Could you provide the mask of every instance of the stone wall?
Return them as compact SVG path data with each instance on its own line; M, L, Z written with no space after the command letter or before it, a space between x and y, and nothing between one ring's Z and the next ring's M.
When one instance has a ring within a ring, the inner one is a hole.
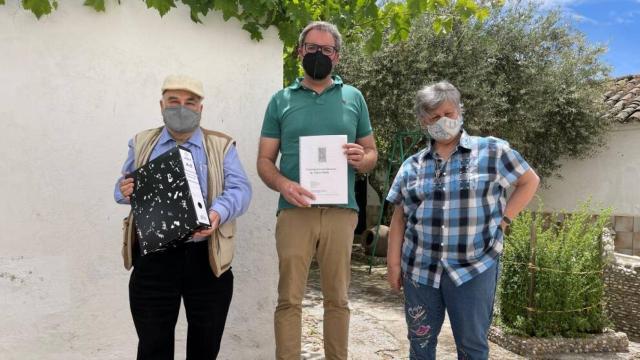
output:
M625 332L632 341L640 341L640 258L638 257L616 254L614 262L605 270L605 283L606 289L605 294L607 302L607 310L616 330Z
M615 232L615 251L622 254L629 255L640 256L640 216L612 216L611 223L612 221L612 226Z

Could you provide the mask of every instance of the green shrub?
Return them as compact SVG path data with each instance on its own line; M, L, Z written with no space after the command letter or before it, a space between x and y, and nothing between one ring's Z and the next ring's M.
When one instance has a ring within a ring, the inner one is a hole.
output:
M611 213L611 209L603 210L598 217L589 213L590 201L580 205L575 213L564 216L564 221L560 223L556 222L559 214L543 215L539 212L534 215L531 211L525 211L511 225L510 233L506 236L498 294L499 323L508 331L519 335L541 337L557 336L578 337L585 334L601 333L609 323L604 311L603 299L604 293L604 282L602 273L605 263L603 256L602 233ZM529 265L532 257L532 222L535 229L535 267Z

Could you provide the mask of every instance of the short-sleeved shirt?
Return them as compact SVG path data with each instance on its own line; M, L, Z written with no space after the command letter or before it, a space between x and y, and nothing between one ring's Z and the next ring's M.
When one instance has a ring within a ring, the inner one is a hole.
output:
M372 131L367 106L361 92L354 87L343 83L339 76L332 76L333 84L319 94L314 91L304 87L301 82L302 78L297 79L292 85L281 90L272 96L266 111L261 133L261 137L276 138L280 140L280 156L279 169L281 174L292 181L299 182L299 136L336 135L347 135L348 143L353 143L357 139L370 135ZM358 210L354 194L355 170L349 165L348 172L348 203L339 206ZM280 196L278 209L282 209L295 207Z
M432 143L403 162L387 196L387 201L402 207L406 221L401 261L402 271L418 283L438 288L444 271L449 275L457 287L493 266L503 247L503 234L500 225L506 203L506 189L531 168L518 152L512 149L506 141L492 137L480 137L470 136L463 130L458 146L446 162L433 150Z

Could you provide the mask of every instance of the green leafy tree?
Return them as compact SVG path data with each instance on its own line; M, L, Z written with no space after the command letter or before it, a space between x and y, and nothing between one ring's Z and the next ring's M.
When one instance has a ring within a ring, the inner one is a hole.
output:
M455 18L465 21L472 18L481 20L487 17L491 8L501 5L504 0L423 0L387 1L379 4L374 0L144 0L148 8L156 9L162 17L180 2L189 7L191 20L195 22L201 22L201 17L212 11L220 11L225 21L231 18L238 19L243 25L243 29L250 33L252 39L261 40L263 31L271 26L275 26L284 45L284 62L285 84L300 74L295 52L299 32L308 23L315 20L325 20L337 25L347 41L365 38L367 52L372 52L381 46L384 31L389 32L388 41L398 41L407 39L412 21L425 13L437 14L433 23L433 29L437 32L447 32L453 28ZM59 5L57 0L22 0L23 8L31 11L39 18L52 12ZM85 0L84 5L91 7L98 11L105 11L105 0ZM4 4L4 0L0 0L0 4Z
M605 49L587 44L584 35L564 23L558 12L541 13L536 6L515 4L492 12L486 21L454 21L450 31L437 34L432 30L437 20L437 15L427 14L414 24L405 42L391 42L392 32L387 32L380 50L370 55L365 42L353 43L345 49L338 71L346 81L355 85L363 92L368 104L381 157L377 171L384 171L393 135L399 131L420 130L413 111L416 91L427 84L444 79L449 80L461 90L464 107L465 128L472 134L497 136L510 142L544 178L558 173L562 157L578 158L587 156L602 146L608 123L601 118L602 108L603 80L609 69L599 58ZM371 182L377 190L382 191L381 176L376 176Z

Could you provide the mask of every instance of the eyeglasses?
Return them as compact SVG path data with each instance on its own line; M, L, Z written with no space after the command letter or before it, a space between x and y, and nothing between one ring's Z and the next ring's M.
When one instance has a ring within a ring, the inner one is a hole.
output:
M332 56L339 51L337 49L335 46L325 45L320 45L312 43L304 43L303 46L304 46L304 50L308 53L314 53L318 51L321 51L324 55L328 56Z

